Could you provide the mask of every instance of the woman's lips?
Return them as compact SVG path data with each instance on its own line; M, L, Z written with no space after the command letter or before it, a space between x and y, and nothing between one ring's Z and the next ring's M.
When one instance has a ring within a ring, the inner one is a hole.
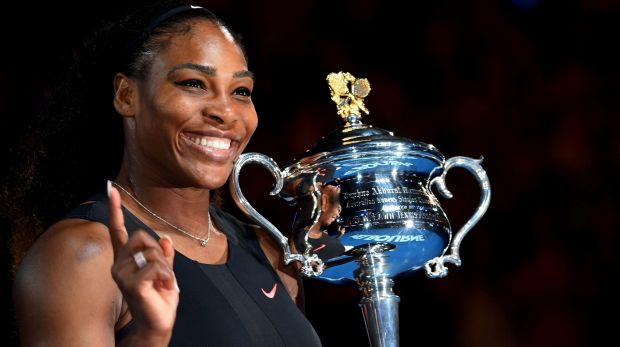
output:
M235 153L238 146L238 142L226 137L207 136L199 134L186 132L181 133L181 137L188 146L194 150L208 157L212 160L221 161L229 160Z

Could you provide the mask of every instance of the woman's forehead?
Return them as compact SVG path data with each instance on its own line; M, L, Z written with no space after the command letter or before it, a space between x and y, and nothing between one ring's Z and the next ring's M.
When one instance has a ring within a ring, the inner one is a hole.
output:
M203 21L194 25L191 31L177 36L171 37L170 42L166 47L159 55L160 63L169 68L181 64L192 63L209 66L213 66L221 70L241 71L247 69L247 65L242 51L228 30L221 26L211 22Z

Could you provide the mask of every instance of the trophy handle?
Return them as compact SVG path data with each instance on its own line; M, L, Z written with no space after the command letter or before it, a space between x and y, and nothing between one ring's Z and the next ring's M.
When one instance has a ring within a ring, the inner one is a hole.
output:
M304 276L317 276L321 274L324 267L323 263L316 254L311 255L293 254L291 252L288 240L275 226L255 210L245 198L241 191L239 183L239 177L240 171L245 164L250 163L256 163L268 169L276 180L276 183L269 195L277 195L283 187L283 175L274 160L260 153L246 153L240 155L235 162L232 173L231 188L232 197L239 208L251 219L270 234L280 245L283 249L284 255L284 263L288 264L293 261L298 261L302 263L301 271Z
M484 158L474 159L467 157L459 156L448 159L443 166L444 169L441 175L431 180L429 187L436 183L438 190L442 196L449 199L453 197L452 193L447 189L445 182L445 177L448 171L454 167L461 167L467 169L470 173L474 175L478 182L481 190L481 197L477 208L474 213L456 234L451 244L450 250L451 254L439 256L428 261L425 265L425 270L428 277L433 278L438 278L445 277L448 273L445 263L452 263L457 266L461 266L461 260L459 254L460 245L464 237L469 231L481 218L487 210L490 202L491 189L489 180L485 171L480 164ZM435 266L434 270L431 266Z

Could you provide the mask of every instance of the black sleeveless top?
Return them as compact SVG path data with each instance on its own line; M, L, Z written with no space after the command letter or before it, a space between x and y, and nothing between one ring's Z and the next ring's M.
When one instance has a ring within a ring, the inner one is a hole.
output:
M311 252L318 255L319 258L324 261L337 257L341 255L345 252L345 247L337 237L329 235L325 232L322 232L321 237L317 239L312 238L308 236L308 241L312 248Z
M211 205L210 210L214 222L228 237L229 257L226 263L217 265L203 264L188 258L179 252L175 253L174 269L180 289L180 297L175 324L169 346L292 346L299 347L321 346L320 341L313 328L293 301L260 247L253 228L230 215ZM108 210L107 195L100 193L91 198L89 202L77 207L65 216L65 218L79 218L108 225ZM126 228L129 234L141 228L158 240L157 234L136 217L123 207ZM131 321L116 334L118 342L134 327Z

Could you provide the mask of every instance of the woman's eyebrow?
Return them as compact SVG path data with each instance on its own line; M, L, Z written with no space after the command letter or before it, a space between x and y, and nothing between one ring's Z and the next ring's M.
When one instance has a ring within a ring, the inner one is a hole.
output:
M182 69L188 69L195 70L210 76L217 76L217 69L212 66L198 64L192 63L184 63L175 66L168 72L168 76L172 75L175 72ZM255 79L252 71L246 70L242 70L233 73L233 78L237 79L249 77L253 80Z
M210 76L215 76L216 74L216 70L215 68L211 66L203 65L192 63L184 63L175 66L168 72L168 76L172 75L175 72L182 69L189 69L198 71L206 74Z
M241 71L236 72L233 74L233 78L244 78L248 77L252 79L253 80L255 80L254 73L248 70L243 70Z

